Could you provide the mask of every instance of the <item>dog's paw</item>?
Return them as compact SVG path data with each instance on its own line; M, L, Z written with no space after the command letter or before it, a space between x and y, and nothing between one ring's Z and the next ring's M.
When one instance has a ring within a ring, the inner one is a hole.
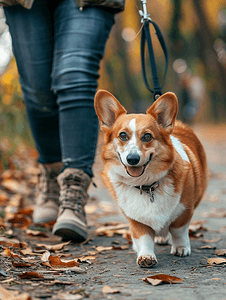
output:
M187 256L189 256L191 253L191 248L189 247L182 246L178 246L176 247L172 246L171 249L171 254L182 257Z
M156 257L155 257L151 255L139 255L137 259L137 263L140 267L145 268L150 268L157 264L157 261Z

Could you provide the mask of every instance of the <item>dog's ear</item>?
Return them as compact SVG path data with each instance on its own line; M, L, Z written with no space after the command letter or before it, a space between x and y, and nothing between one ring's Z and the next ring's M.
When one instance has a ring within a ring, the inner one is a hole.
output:
M101 128L102 130L110 128L118 117L122 114L126 114L126 110L112 94L104 90L99 90L96 94L95 96L94 103L95 110L100 122Z
M163 95L153 103L153 105L147 110L147 114L150 114L155 117L155 118L160 125L164 130L170 134L173 130L174 125L178 110L178 101L176 96L174 93L168 92Z

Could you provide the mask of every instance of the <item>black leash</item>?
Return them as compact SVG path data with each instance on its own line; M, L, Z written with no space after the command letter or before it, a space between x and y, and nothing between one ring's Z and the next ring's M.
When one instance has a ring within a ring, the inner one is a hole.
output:
M165 41L160 29L159 28L157 24L153 21L151 19L147 13L146 2L146 0L141 0L141 1L143 5L143 11L139 11L142 17L142 23L144 23L142 28L141 41L141 56L142 72L145 85L148 90L152 93L153 93L154 101L160 96L162 95L162 89L165 83L168 67L168 53ZM160 86L155 58L152 41L150 31L149 24L151 23L156 31L156 34L165 56L165 68L163 80L162 84ZM153 89L150 88L147 78L146 74L145 61L145 46L147 42L148 52L149 58L152 76L153 85Z

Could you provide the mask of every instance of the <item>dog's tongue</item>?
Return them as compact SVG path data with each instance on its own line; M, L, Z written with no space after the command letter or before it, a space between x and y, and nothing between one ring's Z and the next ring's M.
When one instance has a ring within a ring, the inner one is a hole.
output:
M137 177L141 175L143 171L143 166L139 167L127 167L127 172L128 172L130 176L135 177Z

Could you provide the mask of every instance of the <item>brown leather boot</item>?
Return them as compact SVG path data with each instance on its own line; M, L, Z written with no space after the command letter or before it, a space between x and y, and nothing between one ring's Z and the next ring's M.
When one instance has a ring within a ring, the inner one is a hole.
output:
M59 200L60 190L59 185L57 181L57 177L62 169L63 165L61 162L50 164L40 164L40 171L41 171L39 179L38 188L37 187L38 196L36 200L36 203L33 214L33 222L37 224L44 223L51 221L55 221L57 218L59 207Z
M60 236L65 240L72 240L79 243L87 239L87 230L84 207L87 202L88 197L87 190L91 181L90 177L85 173L81 170L73 168L66 168L58 177L58 181L60 188L60 204L58 217L53 229L53 234Z

